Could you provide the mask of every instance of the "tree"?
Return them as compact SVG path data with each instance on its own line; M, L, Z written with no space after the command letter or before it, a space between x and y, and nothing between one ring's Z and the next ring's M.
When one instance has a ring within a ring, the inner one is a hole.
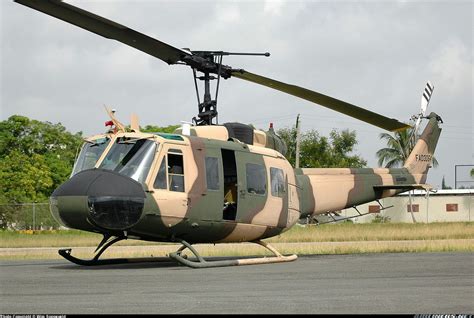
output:
M446 185L445 181L445 177L443 176L442 180L442 184L441 188L444 189L452 189L452 188Z
M295 166L295 162L296 154L295 156L296 148L296 128L294 125L293 128L284 128L280 129L276 132L279 137L286 143L287 149L287 153L284 155L293 167Z
M26 155L17 150L13 150L7 156L0 158L0 186L1 190L0 197L0 228L5 228L14 221L22 218L21 211L21 206L7 205L13 203L36 202L42 202L46 200L50 194L50 189L53 183L50 170L46 163L44 156L38 154Z
M317 130L311 130L301 135L300 148L300 167L303 168L315 167L313 168L324 167L350 167L352 168L363 167L368 163L364 159L356 155L349 155L353 150L357 143L355 131L344 130L342 131L332 130L329 137L321 136ZM290 163L294 166L296 156L295 152L296 142L296 127L294 126L291 128L284 128L277 131L277 134L284 140L287 145L288 149L286 157Z
M5 121L0 122L0 156L4 156L12 150L17 150L29 156L34 153L43 155L47 154L56 153L68 154L69 148L75 147L82 142L82 133L78 133L74 135L66 131L65 127L60 124L53 124L49 122L43 122L35 120L31 120L25 116L13 115ZM74 157L75 148L72 155Z
M0 228L4 228L18 219L19 214L23 213L20 205L10 205L17 203L42 202L46 201L52 192L56 188L68 178L71 172L77 150L82 143L82 133L70 134L60 123L55 124L33 120L23 116L15 115L0 123Z
M161 127L152 125L147 125L144 127L140 127L140 131L143 132L150 132L148 133L156 132L169 133L173 133L176 129L180 127L179 125L170 125L165 127Z
M13 150L6 156L0 160L0 180L2 188L2 196L12 203L43 201L47 199L50 194L50 189L53 183L52 174L48 166L44 157L38 154L26 155L17 150Z
M387 148L383 148L377 151L376 154L378 158L378 165L388 168L401 167L405 162L407 160L415 145L414 139L412 137L412 129L406 129L406 130L395 132L394 137L390 134L386 133L380 133L380 139L385 140L388 147ZM439 166L437 160L433 156L433 167Z
M65 181L70 175L77 151L82 142L82 133L70 134L60 123L55 124L33 120L23 116L14 115L6 120L0 122L0 175L0 192L10 202L30 202L36 200L45 200L55 188Z

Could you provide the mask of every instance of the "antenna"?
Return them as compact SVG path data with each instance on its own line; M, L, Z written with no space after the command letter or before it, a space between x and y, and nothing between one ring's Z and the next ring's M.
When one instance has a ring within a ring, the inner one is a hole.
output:
M297 115L296 124L296 143L295 160L295 168L299 168L300 147L300 114Z

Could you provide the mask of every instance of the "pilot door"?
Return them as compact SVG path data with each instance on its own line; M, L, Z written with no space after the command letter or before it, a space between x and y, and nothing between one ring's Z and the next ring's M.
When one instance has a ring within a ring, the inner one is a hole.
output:
M185 147L169 144L171 145L164 144L158 159L158 164L153 172L155 176L153 187L154 191L153 195L157 202L159 213L168 226L174 225L182 220L186 215L188 208L188 196L186 190L187 185L185 175L186 168L185 165Z

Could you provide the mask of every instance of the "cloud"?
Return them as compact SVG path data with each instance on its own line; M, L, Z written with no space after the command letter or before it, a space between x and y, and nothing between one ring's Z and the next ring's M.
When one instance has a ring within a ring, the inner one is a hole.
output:
M241 18L240 9L239 5L237 3L227 2L217 3L216 10L217 18L217 22L234 23L238 22Z
M438 83L443 86L446 90L452 94L457 94L472 90L472 77L473 73L472 54L466 46L466 45L456 38L453 38L441 44L433 54L429 63L429 68L435 78L437 78Z
M407 119L418 110L422 90L428 79L436 86L429 111L436 111L444 118L445 124L437 153L441 166L432 173L434 184L440 183L443 173L449 185L455 161L472 162L472 117L465 114L472 114L472 2L411 2L245 1L70 1L72 4L100 15L179 48L186 47L196 50L221 50L233 52L271 52L271 58L230 56L224 58L224 64L318 91L400 120ZM1 1L1 120L16 113L37 119L63 123L70 131L83 131L87 135L101 131L106 117L101 105L107 104L117 108L119 117L126 123L131 112L136 112L144 124L167 125L192 118L198 110L190 68L167 64L115 41L108 40L10 1ZM302 114L303 129L317 129L323 134L334 128L357 130L359 142L358 151L372 166L376 164L374 153L384 145L378 140L379 129L300 99L257 85L232 78L221 82L219 92L219 121L257 122L263 128L272 120L277 128L292 125L298 113Z
M271 15L281 15L283 10L283 8L285 5L285 1L283 0L265 0L264 2L264 6L263 10L264 14Z

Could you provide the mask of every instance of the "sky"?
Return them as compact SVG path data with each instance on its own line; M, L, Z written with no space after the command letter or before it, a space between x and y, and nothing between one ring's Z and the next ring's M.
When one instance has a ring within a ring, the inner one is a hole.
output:
M427 182L440 189L443 175L448 186L454 186L456 165L474 164L473 59L473 22L474 6L472 1L200 1L96 1L68 2L176 47L194 50L221 50L231 52L271 52L271 57L225 56L223 64L320 92L406 123L420 108L421 95L428 79L435 86L428 110L438 113L445 122L435 155L440 165L430 171ZM170 66L162 61L116 41L107 39L11 1L0 1L1 18L0 121L16 114L43 121L62 124L73 133L80 131L87 136L105 131L104 123L108 118L102 106L114 107L120 120L128 125L130 113L137 113L142 126L147 124L165 126L191 120L197 113L197 102L191 68L179 65ZM276 129L293 126L299 113L303 132L314 128L326 137L332 129L356 130L358 143L354 152L367 160L369 167L377 167L376 151L386 146L378 137L384 130L304 100L255 84L235 78L221 81L218 100L219 122L240 121L266 130L271 121ZM468 170L459 166L458 180L469 179Z

